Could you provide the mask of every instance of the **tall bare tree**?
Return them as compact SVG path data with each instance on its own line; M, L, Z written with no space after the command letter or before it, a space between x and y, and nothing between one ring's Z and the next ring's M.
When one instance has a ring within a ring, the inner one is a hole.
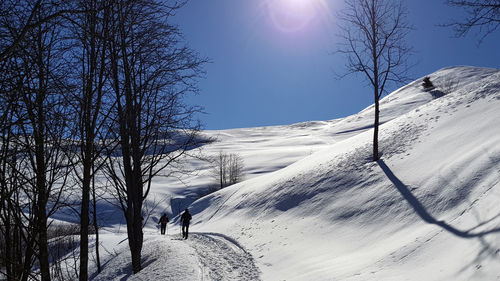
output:
M29 122L23 106L23 96L27 83L30 79L33 65L33 59L36 55L32 54L31 60L21 49L17 49L0 62L0 181L0 236L3 243L0 250L2 274L8 281L19 280L24 281L33 276L32 267L39 252L37 245L39 236L37 216L37 208L36 191L29 187L33 179L24 175L31 174L32 161L28 161L30 156L27 152L22 127ZM11 11L9 13L4 9L8 3L1 3L0 23L0 33L4 34L18 25L22 18L19 13ZM18 43L27 47L24 41ZM32 134L29 141L33 140Z
M177 27L169 23L170 16L183 5L175 1L146 0L116 1L110 11L110 17L113 23L109 40L110 60L110 77L115 98L114 121L109 128L119 142L118 151L110 152L119 157L111 157L106 171L116 188L116 193L126 220L129 246L131 251L133 273L141 271L141 254L143 239L143 203L150 191L152 179L165 169L172 167L191 148L196 144L199 125L192 120L198 108L188 106L182 102L185 95L196 91L196 80L202 73L201 65L205 62L195 52L183 45L181 35Z
M23 213L23 210L28 210L31 208L25 208L22 192L24 184L21 180L18 171L23 170L20 166L21 161L19 161L21 154L15 142L15 128L19 120L16 120L16 108L19 101L18 97L15 93L18 69L15 68L15 64L9 63L9 72L2 72L0 83L0 189L0 261L5 271L0 273L9 281L20 280L26 280L31 272L31 267L34 261L35 250L34 252L36 234L33 230L35 221L30 213Z
M1 192L2 198L10 197L1 208L0 217L9 222L8 227L0 230L14 234L6 237L17 244L5 248L10 266L6 268L8 280L26 280L31 273L33 256L39 259L41 280L50 280L50 268L47 244L48 217L58 208L59 198L71 194L63 191L71 167L78 172L74 173L82 184L81 209L81 238L80 279L87 280L89 212L89 198L91 179L97 167L95 162L99 153L94 141L104 121L101 106L106 71L105 67L106 47L105 23L107 19L105 11L109 1L87 0L64 1L60 0L6 0L0 2L0 75L2 101L2 125L2 147ZM80 86L67 91L67 77L73 77L73 82L80 80ZM71 74L67 70L67 62L70 52L76 55ZM75 141L79 140L79 151L73 150ZM78 135L70 135L69 127L77 131ZM66 29L68 21L73 23L73 29ZM26 250L23 254L17 256L18 248Z
M23 200L27 201L30 205L28 213L32 214L33 230L36 234L36 255L39 261L41 280L50 280L50 265L48 249L48 219L58 208L63 197L67 195L63 191L68 178L69 170L65 151L67 134L68 112L64 97L66 89L65 78L67 74L63 57L65 48L61 41L62 35L59 29L59 23L55 21L47 21L27 32L26 39L20 43L22 47L16 51L16 61L21 73L16 81L18 85L15 92L18 97L18 105L16 109L16 120L20 120L16 130L16 141L19 148L22 152L21 160L24 164L17 173L25 184L23 188ZM36 13L35 18L40 19L53 12L52 7L45 6Z
M407 14L401 0L346 0L346 9L340 14L341 32L340 36L343 41L339 47L338 52L345 55L347 59L346 65L347 71L346 75L354 73L361 73L368 81L373 91L374 107L373 161L377 161L379 156L378 134L379 130L379 101L389 83L401 83L408 80L406 75L409 69L408 58L412 49L406 44L405 39L412 27L406 22Z
M73 165L77 179L81 186L80 221L80 258L79 277L81 281L88 280L88 243L90 218L89 214L91 189L96 187L93 183L94 174L104 163L101 156L103 148L103 137L98 145L98 139L104 135L104 126L107 120L108 108L103 109L107 92L106 82L108 46L109 28L109 8L111 1L101 0L80 0L75 2L75 9L85 11L72 16L69 20L72 24L71 33L74 37L73 46L75 77L76 90L69 96L69 102L73 107L75 117L74 122L76 131L75 135L79 148L75 158L79 165ZM99 246L96 242L97 254ZM97 220L94 218L94 225ZM96 213L94 209L94 217Z
M473 29L477 29L481 35L481 40L495 31L500 27L500 0L447 0L448 5L463 8L468 14L464 21L451 24L459 36L463 36Z

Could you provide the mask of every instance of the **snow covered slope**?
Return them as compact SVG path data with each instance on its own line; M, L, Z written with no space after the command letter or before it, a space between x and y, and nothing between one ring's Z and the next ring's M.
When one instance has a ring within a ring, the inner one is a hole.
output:
M382 101L382 124L380 136L382 159L378 162L370 162L372 133L369 129L373 113L372 107L344 119L327 122L313 122L291 126L225 131L220 133L221 141L212 148L215 153L218 146L241 152L249 165L249 171L267 171L287 166L274 172L252 177L241 183L200 199L192 205L195 231L224 233L238 241L254 256L265 280L494 280L500 278L500 126L500 74L499 70L467 67L452 67L429 75L437 88L434 92L422 92L419 79L389 95Z
M154 220L149 221L143 254L146 268L137 275L130 276L125 235L109 222L107 229L115 233L103 235L106 265L103 272L94 280L151 280L377 280L500 280L500 104L500 70L471 67L449 67L429 75L436 88L429 92L422 91L420 79L401 88L381 100L380 162L371 162L373 106L346 118L327 121L315 121L285 126L250 128L204 132L219 140L204 147L205 155L217 155L220 151L240 153L245 162L245 181L194 201L197 193L212 184L207 163L192 159L188 164L199 172L183 180L181 184L171 178L158 178L153 185L152 196L163 201L160 208L175 214L176 203L189 204L193 219L191 229L194 233L188 241L181 241L171 233L179 231L176 218L170 226L170 237L157 237Z
M245 161L245 174L247 179L281 169L319 150L368 130L373 126L373 105L358 113L344 118L326 121L313 121L283 126L279 126L233 129L213 131L203 131L206 136L218 140L213 143L203 147L204 153L208 155L215 155L221 151L230 153L236 152L242 155ZM436 95L465 87L479 79L486 77L496 72L496 70L470 67L453 67L438 71L430 76L433 82L437 87L435 92L423 92L421 85L423 80L419 79L399 89L382 99L380 105L381 109L380 118L381 125L436 99ZM198 176L184 178L181 185L176 179L163 179L157 182L157 186L169 186L165 192L177 197L181 193L178 189L184 190L188 188L198 187L205 188L211 181L207 163L193 160L190 165L199 171ZM367 98L371 97L367 93Z

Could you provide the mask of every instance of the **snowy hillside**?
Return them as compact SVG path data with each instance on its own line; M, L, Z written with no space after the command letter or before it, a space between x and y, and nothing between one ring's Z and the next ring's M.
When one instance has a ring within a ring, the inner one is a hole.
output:
M157 238L154 220L148 224L144 255L146 268L135 279L159 277L174 281L189 276L189 280L494 280L500 279L500 78L499 70L470 67L453 67L440 70L428 76L437 88L430 92L423 92L420 79L386 96L381 103L380 162L371 162L371 149L373 108L369 107L357 114L337 120L281 126L204 132L219 140L203 148L207 155L216 155L219 151L238 152L245 161L247 180L197 200L190 207L193 214L192 239L185 241ZM211 184L208 164L193 160L191 164L199 173L179 184L167 178L155 181L154 195L161 198L184 198L184 203L194 200L193 194ZM127 273L117 274L117 268L126 266L121 259L128 254L123 242L116 255L110 254L105 258L111 259L97 280L121 279ZM104 247L112 248L121 240L112 237L127 237L122 234L109 234ZM169 260L167 270L160 269L162 259ZM167 199L163 207L171 214L170 203ZM171 233L178 230L178 225L170 224ZM186 269L176 267L180 262Z

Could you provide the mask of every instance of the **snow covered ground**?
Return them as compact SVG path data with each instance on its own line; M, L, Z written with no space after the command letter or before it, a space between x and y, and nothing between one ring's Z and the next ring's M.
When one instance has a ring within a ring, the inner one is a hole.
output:
M437 89L429 92L422 91L421 78L384 97L381 103L380 162L370 162L372 133L373 106L343 119L309 122L285 126L250 128L204 132L219 140L203 148L206 155L216 155L220 151L240 153L245 162L246 180L193 202L189 209L193 215L192 236L187 240L179 240L177 220L170 224L170 236L157 235L154 217L147 226L143 255L144 269L138 275L131 276L126 236L116 221L108 221L101 248L106 249L104 271L93 280L423 280L500 280L500 101L500 70L470 67L450 67L429 75ZM163 200L158 212L176 213L177 203L188 204L196 199L195 194L212 184L208 164L193 159L190 163L199 172L195 175L180 182L163 178L156 180L153 189L153 197Z
M167 281L192 280L259 280L259 270L256 266L251 255L243 249L236 241L217 233L192 233L189 240L182 239L177 235L168 235L162 236L155 234L146 234L143 252L143 265L146 269L133 276L131 269L131 259L127 244L122 239L114 248L112 253L108 254L106 265L101 273L92 280L163 280ZM113 234L103 236L106 241L104 244L113 244Z

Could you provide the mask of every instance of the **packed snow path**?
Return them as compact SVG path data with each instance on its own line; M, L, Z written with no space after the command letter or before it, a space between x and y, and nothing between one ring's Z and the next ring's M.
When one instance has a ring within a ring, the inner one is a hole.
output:
M215 233L196 233L191 235L187 241L195 250L199 257L202 268L202 280L260 280L260 273L254 262L253 257L235 241L223 235Z
M113 250L108 252L115 252L105 265L103 272L91 280L142 280L155 280L176 281L180 280L221 281L238 281L260 280L260 272L254 262L253 257L234 240L221 234L215 233L192 233L187 240L182 239L179 234L162 236L158 235L145 235L145 239L142 254L143 270L134 276L131 272L130 255L126 239L121 240Z

